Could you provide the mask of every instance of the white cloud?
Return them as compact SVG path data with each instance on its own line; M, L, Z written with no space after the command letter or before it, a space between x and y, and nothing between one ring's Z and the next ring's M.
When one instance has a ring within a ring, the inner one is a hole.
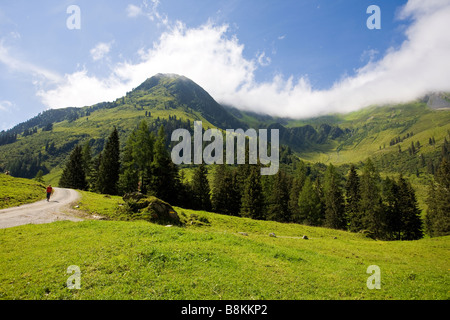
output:
M145 16L151 21L157 21L158 26L163 25L168 26L169 22L167 15L159 13L158 7L160 3L159 0L150 0L150 4L147 0L143 0L141 6L137 6L132 4L129 4L126 9L127 15L128 17L133 18L141 16Z
M33 75L34 77L55 83L59 82L61 80L61 76L57 73L24 60L19 58L12 53L10 53L10 49L3 45L3 43L0 39L0 62L7 66L10 70L14 71Z
M328 90L314 90L306 76L295 78L293 76L277 75L269 82L259 82L254 78L257 67L269 62L263 53L258 55L252 60L246 59L243 53L244 47L235 36L228 34L228 27L224 24L219 26L209 23L197 28L187 28L179 22L162 34L158 42L154 43L151 49L139 49L140 61L134 63L126 62L114 65L110 76L104 80L89 75L86 70L66 76L57 88L50 91L41 91L40 96L49 107L80 106L117 98L138 85L147 78L157 73L175 73L187 76L203 87L220 102L234 105L240 108L281 116L306 117L333 112L347 112L375 104L398 103L413 100L431 91L450 91L450 39L447 34L450 29L450 0L435 0L427 1L411 0L401 9L399 19L412 18L412 22L406 31L407 40L397 49L391 49L383 55L378 52L377 61L372 61L375 53L368 51L369 62L352 77L347 76L340 79ZM158 1L151 2L157 8Z
M8 111L13 107L13 103L9 101L5 100L1 101L0 102L0 110L7 111Z
M94 76L90 76L87 70L83 69L72 74L66 75L63 81L55 88L51 90L40 90L37 94L41 99L44 105L51 108L78 107L91 105L105 101L111 101L125 94L128 88L127 84L122 82L117 78L112 76L108 79L100 79Z
M94 61L97 61L102 59L110 52L111 46L113 42L107 43L102 42L100 43L99 43L92 49L90 51L91 56Z
M127 15L129 17L136 17L141 15L142 14L143 14L142 8L132 4L129 4L126 9Z

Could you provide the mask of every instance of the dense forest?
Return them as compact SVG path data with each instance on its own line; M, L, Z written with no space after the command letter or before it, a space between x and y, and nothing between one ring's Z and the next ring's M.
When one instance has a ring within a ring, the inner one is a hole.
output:
M426 219L422 219L415 192L410 183L402 175L381 177L374 162L369 158L359 169L352 165L346 173L332 165L306 163L294 157L282 156L288 159L289 166L282 164L277 174L272 176L260 176L260 165L217 165L210 167L203 165L195 166L192 179L186 179L184 172L171 161L166 127L170 124L191 128L189 123L174 123L178 119L168 119L150 126L143 120L127 139L125 145L121 150L117 128L112 131L101 153L93 159L90 143L75 146L61 176L60 186L92 191L112 195L123 195L134 192L153 195L173 205L199 210L212 211L223 214L289 223L297 223L365 233L369 237L386 240L414 240L422 238L425 232L432 236L450 234L448 222L450 209L449 200L450 163L447 140L444 145L440 162L437 166L434 178L430 186ZM160 125L155 135L155 125ZM285 147L281 153L287 153Z

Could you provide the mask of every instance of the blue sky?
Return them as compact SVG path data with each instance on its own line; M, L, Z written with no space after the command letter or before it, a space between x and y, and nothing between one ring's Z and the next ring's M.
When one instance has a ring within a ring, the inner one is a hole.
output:
M242 0L213 0L49 1L3 0L0 5L0 130L7 129L49 108L91 105L98 102L115 100L156 73L176 73L185 75L204 87L216 100L244 109L285 116L306 117L332 112L349 112L372 104L395 103L416 98L431 90L450 90L449 42L450 0L298 0L294 1ZM381 30L367 29L367 8L374 4L381 8ZM73 15L66 10L71 4L80 8L80 29L68 29L66 22Z

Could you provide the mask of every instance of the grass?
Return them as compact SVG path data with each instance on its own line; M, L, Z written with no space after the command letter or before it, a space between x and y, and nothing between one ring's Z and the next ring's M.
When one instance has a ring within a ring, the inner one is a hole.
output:
M358 234L328 229L226 216L207 212L175 208L186 223L184 227L168 227L141 221L99 221L89 220L77 223L65 221L42 225L29 225L0 230L0 299L178 299L182 300L257 299L291 300L305 299L449 299L449 255L450 237L446 237L404 242L387 242L370 240ZM114 219L113 211L122 200L83 192L80 207ZM365 272L370 265L378 265L381 270L381 290L369 290L366 285L369 275ZM67 268L72 265L80 266L81 273L81 290L68 290L66 283L68 277ZM310 240L300 239L305 233ZM268 236L273 231L277 237Z
M0 209L8 208L34 202L45 199L46 195L45 190L45 185L37 181L33 180L18 178L3 174L0 174Z

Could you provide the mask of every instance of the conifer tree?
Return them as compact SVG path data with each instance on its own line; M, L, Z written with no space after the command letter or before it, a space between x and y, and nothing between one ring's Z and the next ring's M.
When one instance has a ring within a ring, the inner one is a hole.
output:
M242 195L241 206L241 215L245 217L261 220L265 219L264 204L264 198L262 186L261 182L260 169L259 165L249 165L249 175L245 181Z
M363 216L363 223L364 229L368 230L376 238L381 238L385 229L385 215L383 211L381 194L380 193L380 182L381 180L379 174L370 158L369 158L365 164L361 178L361 212Z
M118 131L114 128L107 141L104 149L98 173L98 191L103 194L116 195L118 192L118 184L120 169L120 151Z
M158 132L158 136L154 146L153 160L151 166L152 182L150 188L155 196L163 200L173 204L177 204L178 198L178 188L179 182L178 169L171 159L168 151L166 148L166 137L163 125L161 126Z
M421 218L421 212L418 206L417 200L413 189L410 183L405 180L401 174L398 181L398 190L399 206L399 210L401 214L400 225L400 240L417 240L423 238L423 226Z
M387 240L401 240L402 224L402 214L399 202L399 187L395 180L388 177L383 181L383 186L382 190L384 201L384 209L386 217L386 224L384 232L384 238Z
M211 202L213 211L219 213L230 215L234 215L238 214L239 210L236 203L239 195L237 188L236 190L234 175L232 171L226 164L220 164L216 166L214 174L212 189Z
M298 222L299 214L299 209L298 200L303 186L306 178L306 165L301 160L296 170L294 178L292 182L292 185L289 192L289 203L288 205L291 216L291 222Z
M70 155L69 160L66 164L61 177L59 181L59 186L65 188L70 188L82 190L85 190L87 185L85 175L83 163L82 148L81 146L77 145L73 150Z
M207 177L208 171L205 165L202 163L195 169L194 174L192 181L192 187L193 205L194 209L200 210L211 211L211 206L210 189L209 182Z
M363 225L361 211L360 203L361 199L360 186L360 179L357 173L354 165L351 165L345 187L346 203L345 203L348 222L348 226L349 230L353 232L357 232L363 229Z
M322 203L320 198L320 194L309 177L307 177L304 184L299 196L298 202L299 208L299 218L295 220L300 220L302 224L310 225L315 226L319 226L322 221Z
M273 178L273 182L272 186L271 193L266 197L268 201L267 216L267 220L282 222L289 222L291 219L289 208L289 189L290 183L287 176L281 168Z
M325 226L331 228L345 230L347 223L345 213L345 207L343 195L341 187L341 180L339 175L334 166L330 164L327 169L325 174L323 190L324 190L325 217Z
M119 177L119 193L124 194L138 191L139 185L139 174L138 167L136 161L133 156L133 151L136 138L136 131L133 131L130 135L123 150L122 155L122 172Z
M151 189L152 177L152 165L154 154L154 149L155 139L154 134L150 131L146 120L142 120L137 129L134 136L130 140L127 145L131 144L131 152L133 160L135 163L136 169L138 173L140 186L141 186L141 192L145 194Z

